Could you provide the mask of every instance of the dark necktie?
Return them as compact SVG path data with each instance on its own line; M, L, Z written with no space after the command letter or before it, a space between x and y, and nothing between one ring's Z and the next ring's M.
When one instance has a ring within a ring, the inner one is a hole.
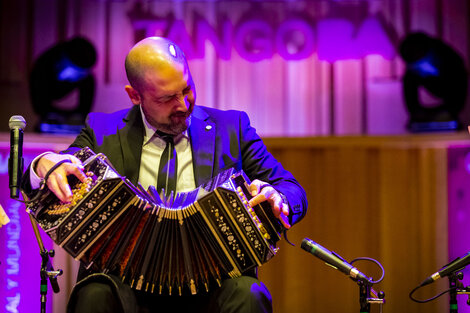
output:
M160 194L164 188L166 197L170 195L171 191L176 191L177 173L177 158L174 141L174 136L158 131L157 130L157 134L166 142L166 146L162 154L160 161L158 176L157 185L157 189Z

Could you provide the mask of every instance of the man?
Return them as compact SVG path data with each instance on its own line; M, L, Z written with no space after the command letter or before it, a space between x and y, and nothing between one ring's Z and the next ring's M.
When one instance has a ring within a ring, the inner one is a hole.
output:
M250 125L246 114L238 111L221 111L195 105L196 95L195 88L187 62L181 49L166 38L150 37L138 42L127 55L125 65L129 83L125 88L134 106L129 109L110 114L93 113L89 115L86 126L65 153L70 153L87 146L97 153L104 153L119 173L128 178L135 184L139 182L145 187L158 184L159 161L164 153L167 145L165 137L172 136L177 158L177 173L176 192L189 191L204 183L225 169L232 168L243 170L252 181L251 190L253 197L250 202L253 206L263 201L268 201L275 215L287 229L302 218L306 212L307 202L305 192L292 175L283 168L267 151L262 141ZM132 290L112 275L92 274L83 271L79 276L80 281L75 288L68 306L68 312L181 312L272 312L271 297L266 287L256 279L255 273L247 273L238 278L223 280L221 288L212 288L209 293L202 293L195 296L156 296ZM70 201L72 195L67 180L67 175L74 175L83 181L85 177L80 161L68 154L47 153L34 162L31 168L32 188L37 188L38 183L34 181L48 176L47 185L63 202ZM71 160L53 169L56 163L64 159Z

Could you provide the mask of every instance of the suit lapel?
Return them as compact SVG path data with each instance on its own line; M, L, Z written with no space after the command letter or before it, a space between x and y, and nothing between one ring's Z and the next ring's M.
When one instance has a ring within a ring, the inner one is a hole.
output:
M134 184L137 184L140 169L140 165L142 149L142 145L144 137L143 133L144 131L142 119L140 113L139 106L134 105L123 120L126 125L118 130L118 134L120 139L123 158L123 166L124 170L123 174Z
M194 176L196 181L196 186L200 185L212 178L213 173L215 145L215 124L204 111L197 106L195 106L192 116L191 123L189 130L189 134L191 142L194 172Z

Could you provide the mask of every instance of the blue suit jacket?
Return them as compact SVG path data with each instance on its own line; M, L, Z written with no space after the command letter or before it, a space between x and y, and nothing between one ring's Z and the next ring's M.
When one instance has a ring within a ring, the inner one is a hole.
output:
M192 151L194 174L197 186L201 185L222 171L232 167L238 170L243 170L251 180L258 179L269 183L286 196L290 207L290 220L291 224L298 222L306 213L307 201L305 192L292 175L267 151L266 147L250 123L246 113L239 111L223 111L199 106L195 106L192 116L189 133ZM72 152L87 145L96 153L104 153L119 173L125 176L135 185L138 181L142 146L145 132L139 107L134 107L109 114L101 113L92 113L88 116L86 126L78 136L66 152Z

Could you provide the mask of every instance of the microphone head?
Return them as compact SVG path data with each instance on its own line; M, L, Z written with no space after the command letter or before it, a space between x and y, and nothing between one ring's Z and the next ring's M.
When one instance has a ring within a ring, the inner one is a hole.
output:
M314 246L315 248L315 246L310 239L306 238L305 237L302 241L301 246L302 249L309 252L311 251Z
M15 115L11 117L9 121L9 126L10 130L17 129L24 129L26 126L26 122L24 118L20 115Z

